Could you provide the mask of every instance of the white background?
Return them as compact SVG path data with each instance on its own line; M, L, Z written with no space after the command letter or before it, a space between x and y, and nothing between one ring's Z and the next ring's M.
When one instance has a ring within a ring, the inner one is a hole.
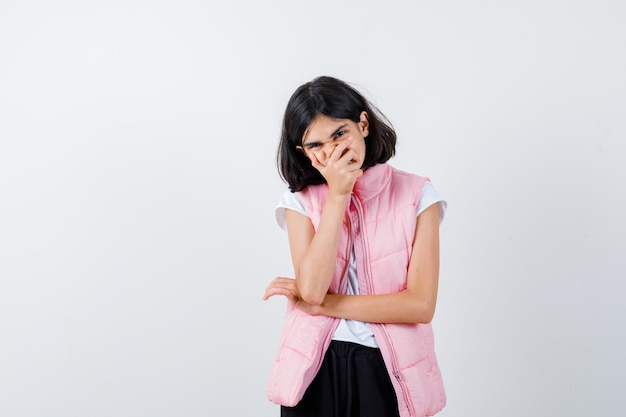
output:
M278 416L278 408L265 399L265 383L276 348L285 300L260 301L264 288L274 276L292 274L286 236L275 223L273 209L285 188L274 165L281 117L288 98L297 86L323 73L354 83L386 113L400 135L394 166L429 177L450 204L443 226L440 298L434 323L439 357L450 401L441 416L621 416L626 362L625 256L626 66L626 6L620 0L432 1L137 1L0 1L0 417Z

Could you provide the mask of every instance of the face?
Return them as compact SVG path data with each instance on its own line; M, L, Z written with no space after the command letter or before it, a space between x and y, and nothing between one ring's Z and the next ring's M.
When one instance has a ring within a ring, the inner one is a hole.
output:
M302 145L299 149L303 151L310 159L313 154L321 164L325 166L336 146L349 137L354 139L347 149L355 150L361 161L364 161L366 148L365 139L368 135L369 131L368 115L364 110L360 115L360 121L356 123L348 119L337 119L331 118L325 115L318 115L313 121L303 136Z

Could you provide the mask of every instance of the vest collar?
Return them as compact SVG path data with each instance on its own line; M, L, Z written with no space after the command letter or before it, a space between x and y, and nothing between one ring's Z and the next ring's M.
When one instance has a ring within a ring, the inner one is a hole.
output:
M353 192L362 202L376 196L387 187L391 179L392 167L385 163L383 164L378 164L365 170L364 174L356 181Z

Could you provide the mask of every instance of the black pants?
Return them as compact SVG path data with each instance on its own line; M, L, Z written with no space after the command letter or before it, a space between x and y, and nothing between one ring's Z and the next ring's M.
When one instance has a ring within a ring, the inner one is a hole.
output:
M303 399L294 407L281 407L281 417L399 417L397 399L379 349L372 348L348 342L332 341L318 373L305 393Z

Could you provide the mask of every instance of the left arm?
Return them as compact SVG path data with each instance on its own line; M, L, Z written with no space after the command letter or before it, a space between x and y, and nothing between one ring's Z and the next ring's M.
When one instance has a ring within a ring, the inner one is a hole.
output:
M294 280L281 277L273 281L266 291L265 299L278 294L286 296L296 307L312 315L319 315L377 323L429 323L433 318L437 299L439 267L439 213L438 204L433 204L418 216L412 252L407 273L407 290L397 293L374 295L361 295L327 294L320 306L307 304L300 297Z
M438 289L439 261L439 213L438 204L433 204L418 216L412 252L407 273L407 289L401 292L377 295L359 295L327 294L321 306L311 309L309 313L368 322L383 323L429 323L434 315Z

